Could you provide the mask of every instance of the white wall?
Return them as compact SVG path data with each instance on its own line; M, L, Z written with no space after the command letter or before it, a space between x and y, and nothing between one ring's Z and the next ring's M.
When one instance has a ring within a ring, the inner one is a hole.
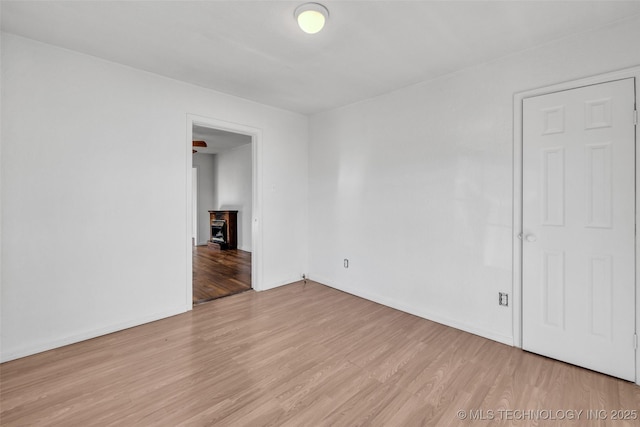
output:
M307 121L305 117L11 35L2 34L1 278L1 360L7 360L188 310L183 292L188 270L183 250L188 235L186 194L189 150L186 139L186 114L196 114L262 129L262 217L263 289L295 281L303 271L325 283L426 317L505 342L512 342L511 310L497 306L497 291L511 291L512 127L512 99L516 92L640 64L640 19L636 17L603 29L573 37L311 118L309 149ZM352 261L348 270L341 266L345 256Z
M238 249L251 252L252 248L251 229L252 205L252 148L249 143L232 149L221 152L216 155L216 181L217 210L238 210Z
M208 210L215 210L217 205L216 188L216 155L212 154L203 154L197 153L193 155L193 166L198 168L198 237L197 244L206 245L210 236L209 223L210 219Z
M512 309L498 306L498 290L512 293L512 181L513 93L640 64L640 18L636 17L599 30L579 35L349 106L312 116L310 123L310 218L310 278L332 286L428 318L510 344L513 339ZM350 259L350 268L343 268L343 258Z
M84 55L3 33L2 40L2 292L1 321L2 360L7 360L188 310L191 306L184 300L189 267L185 251L191 238L186 194L191 155L187 134L187 114L208 117L262 129L262 195L261 208L263 242L262 285L263 290L297 280L307 266L307 210L308 120L304 116L254 103ZM281 229L293 230L283 237Z

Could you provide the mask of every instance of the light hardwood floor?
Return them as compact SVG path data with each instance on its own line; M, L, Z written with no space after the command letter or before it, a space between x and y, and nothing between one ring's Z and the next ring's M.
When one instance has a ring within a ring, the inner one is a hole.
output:
M556 417L542 411L585 410L577 420L535 422L539 425L612 426L638 426L640 421L614 421L610 411L640 409L640 386L529 353L370 302L309 281L306 285L298 283L268 291L238 294L195 307L192 312L0 365L2 426L86 426L196 426L205 425L228 426L333 426L532 425L533 421L506 418ZM587 411L604 410L607 420L587 420ZM458 411L473 411L473 416L484 420L459 419Z

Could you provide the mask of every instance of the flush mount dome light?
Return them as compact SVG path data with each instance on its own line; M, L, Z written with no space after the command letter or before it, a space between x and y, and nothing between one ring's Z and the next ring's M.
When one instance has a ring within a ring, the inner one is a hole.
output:
M294 14L299 26L305 33L314 34L322 30L329 15L327 8L320 4L316 3L305 3L296 8Z

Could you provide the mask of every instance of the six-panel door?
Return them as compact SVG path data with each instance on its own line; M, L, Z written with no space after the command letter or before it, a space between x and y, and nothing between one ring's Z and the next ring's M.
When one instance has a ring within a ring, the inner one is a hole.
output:
M523 102L523 348L527 350L628 380L635 380L634 322L635 317L635 172L634 79L627 79L527 98Z

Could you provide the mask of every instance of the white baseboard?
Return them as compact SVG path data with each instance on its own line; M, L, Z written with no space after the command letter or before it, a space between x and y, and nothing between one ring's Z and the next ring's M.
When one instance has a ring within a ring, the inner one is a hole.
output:
M0 356L0 363L2 363L54 349L112 333L133 327L181 314L192 309L185 306L146 316L111 325L104 327L81 332L76 334L72 334L66 337L52 340L47 342L43 342L8 351Z
M404 303L386 297L345 286L338 286L325 279L313 276L310 280L359 297L408 313L438 323L495 341L514 347L513 337L500 334L462 322L442 316L420 308L408 306Z
M301 277L297 277L295 278L291 278L276 282L273 282L269 284L263 285L259 291L263 291L275 288L292 284L301 281L302 279Z

